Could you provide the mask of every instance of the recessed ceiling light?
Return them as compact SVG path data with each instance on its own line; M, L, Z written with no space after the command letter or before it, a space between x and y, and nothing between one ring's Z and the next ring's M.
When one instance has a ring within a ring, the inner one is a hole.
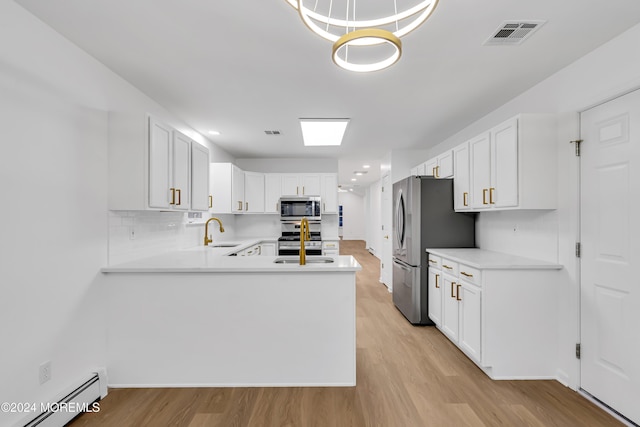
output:
M349 189L349 191L353 192L353 189Z
M364 167L363 168L367 169L370 168L370 165L366 164L362 166Z
M211 130L207 132L211 135L220 135L220 132L215 130Z
M349 119L311 119L301 118L300 123L303 135L304 146L337 146L341 144L344 133L349 122Z
M351 181L357 181L357 179L356 178L352 178Z
M360 176L364 175L363 174L362 172L355 172L355 175Z

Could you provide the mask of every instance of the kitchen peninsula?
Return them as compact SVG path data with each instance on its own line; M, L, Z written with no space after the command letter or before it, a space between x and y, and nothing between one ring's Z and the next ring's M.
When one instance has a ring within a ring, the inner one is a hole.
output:
M226 256L260 241L231 242L228 247L198 247L104 268L101 276L109 309L107 317L109 382L112 387L273 386L355 386L356 325L355 304L355 274L361 267L352 256L321 257L332 262L314 263L307 256L307 266L296 263L276 263L276 256ZM279 257L291 262L292 257Z

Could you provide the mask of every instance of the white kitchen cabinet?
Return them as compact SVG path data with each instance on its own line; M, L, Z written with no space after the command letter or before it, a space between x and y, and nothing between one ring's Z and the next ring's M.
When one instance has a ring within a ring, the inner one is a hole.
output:
M320 174L282 174L282 196L321 196L321 181Z
M441 324L435 323L437 327L492 379L533 379L554 378L558 351L557 330L557 293L562 282L561 265L478 249L429 249L429 260L437 260L440 256L442 266L448 265L450 269L443 268L443 279L441 288L442 308ZM431 298L437 298L431 285L436 281L431 275L438 272L437 268L430 268L429 296L430 312L432 303Z
M205 147L195 141L191 141L191 210L198 211L207 211L211 206L211 197L209 189L210 174L209 167L209 150Z
M451 178L454 174L454 165L453 154L452 150L448 150L443 153L439 155L433 160L430 161L431 168L431 175L437 178ZM428 165L427 167L427 172L429 172Z
M338 189L337 174L320 174L321 182L321 191L320 193L322 205L322 213L329 214L338 214L338 195L337 191Z
M283 182L282 175L273 173L266 173L265 176L265 206L264 213L280 213L279 200L282 195Z
M436 170L438 163L437 158L433 158L428 160L421 165L418 166L420 176L434 176L435 178Z
M441 328L444 333L448 336L450 340L457 344L459 339L459 305L456 292L458 283L457 277L450 275L443 271L442 282L442 294L443 298L442 307L442 321Z
M245 213L263 213L265 210L265 176L263 173L251 172L244 172L244 193Z
M428 271L428 317L434 322L436 326L441 327L442 325L442 304L443 300L442 295L442 278L443 276L441 268L441 262L440 258L429 254L428 259L429 266Z
M469 143L466 142L453 149L453 153L455 176L453 183L454 195L454 209L457 211L464 211L470 209L469 196L469 185L470 181L469 172Z
M190 155L191 143L190 139L178 132L174 131L167 125L153 118L149 118L149 184L149 208L156 208L178 210L189 210Z
M230 163L212 163L210 171L211 177L212 213L220 214L221 213L233 213L244 212L244 172L234 165Z
M328 256L339 255L339 241L337 240L323 240L322 243L322 255Z
M470 198L471 210L477 211L492 209L555 209L557 205L556 189L557 177L557 148L556 137L557 119L556 115L540 114L522 114L499 125L469 141L470 170Z

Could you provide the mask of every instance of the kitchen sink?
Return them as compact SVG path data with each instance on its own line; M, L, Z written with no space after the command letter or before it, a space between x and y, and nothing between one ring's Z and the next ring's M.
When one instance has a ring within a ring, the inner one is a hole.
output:
M327 263L333 263L335 259L327 257L308 256L306 259L306 264ZM274 259L274 263L281 264L299 264L299 257L291 257L281 258L283 257Z
M238 243L219 243L215 244L209 244L208 246L212 248L231 248L235 247L239 245Z

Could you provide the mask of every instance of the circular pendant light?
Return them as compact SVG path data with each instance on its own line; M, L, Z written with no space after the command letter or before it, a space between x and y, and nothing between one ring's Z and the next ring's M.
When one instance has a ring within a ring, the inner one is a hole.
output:
M384 3L388 2L387 9L393 13L360 20L355 15L370 15L376 11L368 10L364 13L362 8L356 8L356 0L286 0L292 7L296 8L303 22L309 29L321 37L333 43L332 58L337 65L348 70L358 72L368 72L384 69L396 63L402 55L402 45L400 38L414 30L428 19L436 7L439 0L404 0L403 4L410 4L403 10L398 11L397 0L378 0L373 7L381 8ZM359 55L360 61L349 60L349 50L360 52L369 47L380 45L391 47L391 53L386 49L380 58L380 48L375 51L377 55ZM373 2L364 2L365 6L372 7Z

